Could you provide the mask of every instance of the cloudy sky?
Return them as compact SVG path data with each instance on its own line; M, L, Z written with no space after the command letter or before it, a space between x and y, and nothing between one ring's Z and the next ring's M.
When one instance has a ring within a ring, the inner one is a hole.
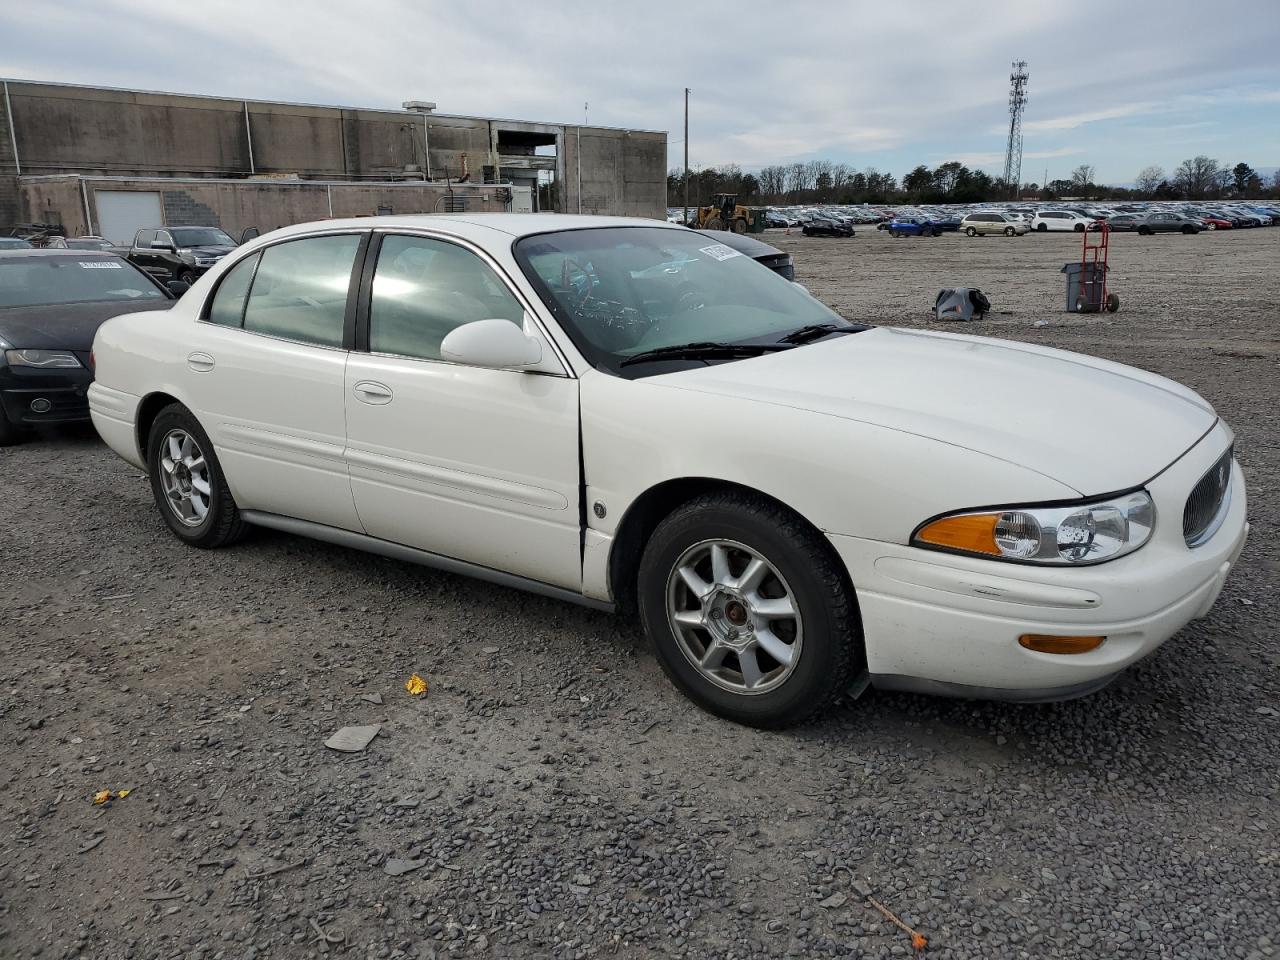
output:
M1064 177L1080 162L1095 165L1098 182L1126 183L1148 163L1169 168L1200 152L1230 165L1243 160L1260 169L1280 166L1280 0L1022 0L829 2L682 0L526 0L522 3L409 0L365 0L355 3L220 0L215 4L64 0L46 3L5 1L0 3L0 76L249 98L392 107L407 99L435 100L441 112L549 121L578 121L587 102L590 123L670 131L672 166L682 162L682 88L692 88L690 151L694 166L736 162L745 167L822 157L902 174L918 163L933 165L953 159L997 173L1002 172L1010 60L1027 59L1031 78L1025 124L1024 180Z

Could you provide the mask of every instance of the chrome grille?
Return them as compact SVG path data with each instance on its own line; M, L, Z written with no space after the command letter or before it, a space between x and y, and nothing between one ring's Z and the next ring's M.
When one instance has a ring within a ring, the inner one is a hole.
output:
M1183 536L1188 546L1196 547L1210 539L1220 523L1227 505L1233 460L1233 448L1231 448L1209 469L1192 490L1186 502L1183 515Z

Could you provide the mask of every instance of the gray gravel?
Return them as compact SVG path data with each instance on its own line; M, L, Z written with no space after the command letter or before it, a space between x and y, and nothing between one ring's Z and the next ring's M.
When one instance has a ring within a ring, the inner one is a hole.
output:
M369 957L875 957L911 955L909 939L865 903L868 891L930 940L926 956L945 958L1271 958L1280 943L1280 707L1276 518L1280 388L1275 277L1279 229L1189 238L1116 238L1112 257L1125 309L1109 323L1064 315L1058 266L1078 250L1074 238L893 240L861 230L854 241L777 237L796 252L802 280L851 315L922 324L937 288L962 282L987 288L999 312L975 330L1093 351L1180 378L1205 394L1237 430L1239 455L1251 485L1252 541L1216 609L1103 693L1070 704L1019 706L872 693L799 730L777 735L738 728L698 712L666 684L635 623L281 534L259 532L237 548L207 554L182 547L162 527L144 481L85 429L56 431L0 455L0 957L188 958ZM338 754L322 744L339 727L378 724L381 732L361 753ZM409 697L403 682L416 671L431 683L426 696ZM101 789L132 791L99 807L91 799Z

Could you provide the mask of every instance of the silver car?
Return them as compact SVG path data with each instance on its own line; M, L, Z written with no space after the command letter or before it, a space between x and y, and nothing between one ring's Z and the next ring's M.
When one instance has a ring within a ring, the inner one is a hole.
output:
M1026 223L1003 213L991 211L970 213L961 220L960 229L970 237L992 234L1002 234L1006 236L1022 236L1030 230Z

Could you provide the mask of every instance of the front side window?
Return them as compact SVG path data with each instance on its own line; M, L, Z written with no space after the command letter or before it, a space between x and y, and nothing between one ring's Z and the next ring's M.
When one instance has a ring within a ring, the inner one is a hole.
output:
M520 325L525 311L501 279L475 254L457 245L429 238L391 235L383 239L374 276L369 321L369 351L423 359L440 359L440 343L451 330L468 322L486 319L505 319Z
M699 350L711 344L723 360L730 351L746 355L763 350L788 349L834 333L864 329L834 313L800 287L739 252L700 233L656 227L615 227L571 230L530 236L519 240L513 249L522 270L588 361L609 372L630 377L672 370L641 361L641 356L684 348Z
M358 234L308 238L276 244L263 250L245 308L243 325L245 330L280 338L325 346L341 346L353 263L361 239Z
M260 254L255 254L241 261L231 268L219 283L208 312L207 320L215 324L238 327L242 324L248 292Z

